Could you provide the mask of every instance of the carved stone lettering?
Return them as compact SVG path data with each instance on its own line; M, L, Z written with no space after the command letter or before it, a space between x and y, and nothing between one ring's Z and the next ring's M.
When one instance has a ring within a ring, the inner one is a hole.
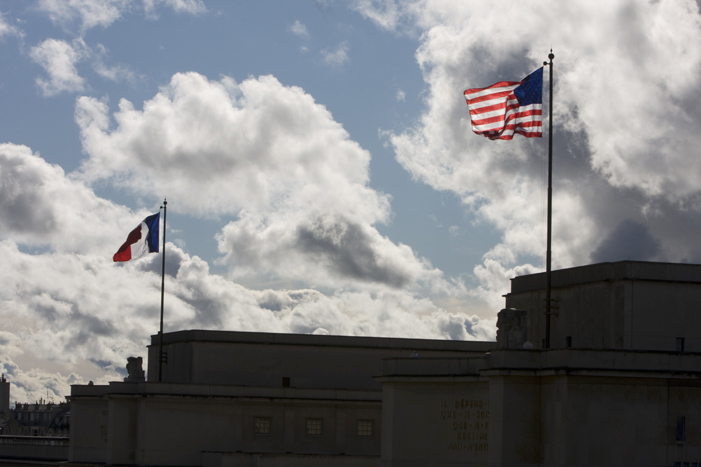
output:
M489 400L466 398L450 401L440 400L440 419L442 424L448 424L454 433L454 437L448 440L447 451L488 451L489 405ZM445 410L449 407L455 410Z

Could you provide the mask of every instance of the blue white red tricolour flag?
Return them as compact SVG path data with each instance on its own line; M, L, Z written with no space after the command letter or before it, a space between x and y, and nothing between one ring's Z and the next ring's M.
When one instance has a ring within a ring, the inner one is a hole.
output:
M113 262L123 262L138 258L149 253L159 252L159 226L160 212L144 219L135 229L130 232L126 241L119 249L113 257Z
M484 136L492 140L498 139L511 140L515 132L526 137L542 137L542 92L543 68L541 67L519 82L499 82L485 88L468 89L464 93L470 113L473 132Z

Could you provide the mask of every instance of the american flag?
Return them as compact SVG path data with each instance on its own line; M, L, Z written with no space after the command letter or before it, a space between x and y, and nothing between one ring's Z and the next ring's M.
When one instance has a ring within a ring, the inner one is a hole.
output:
M492 140L498 139L511 140L515 132L527 137L542 137L542 92L543 68L541 67L519 82L512 82L502 81L485 88L468 89L464 93L470 113L473 132L484 136Z

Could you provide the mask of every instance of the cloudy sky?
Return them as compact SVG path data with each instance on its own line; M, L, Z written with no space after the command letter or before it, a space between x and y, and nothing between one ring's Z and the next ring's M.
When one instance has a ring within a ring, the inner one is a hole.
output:
M547 138L493 142L472 134L462 90L522 78L544 62L551 46L555 54L554 268L623 259L701 263L701 131L701 17L697 0L528 2L353 0L245 1L177 0L0 0L0 323L0 368L12 383L12 400L25 401L69 395L71 384L121 379L128 355L146 355L145 347L159 326L160 255L115 265L110 259L131 229L168 199L165 330L202 329L492 340L495 320L511 277L544 269Z

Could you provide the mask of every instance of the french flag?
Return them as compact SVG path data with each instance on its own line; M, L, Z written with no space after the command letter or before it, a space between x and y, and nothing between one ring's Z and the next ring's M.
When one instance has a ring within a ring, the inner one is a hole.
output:
M159 226L160 212L144 219L135 229L130 232L126 241L119 249L113 257L113 262L123 262L138 258L149 253L159 252Z

